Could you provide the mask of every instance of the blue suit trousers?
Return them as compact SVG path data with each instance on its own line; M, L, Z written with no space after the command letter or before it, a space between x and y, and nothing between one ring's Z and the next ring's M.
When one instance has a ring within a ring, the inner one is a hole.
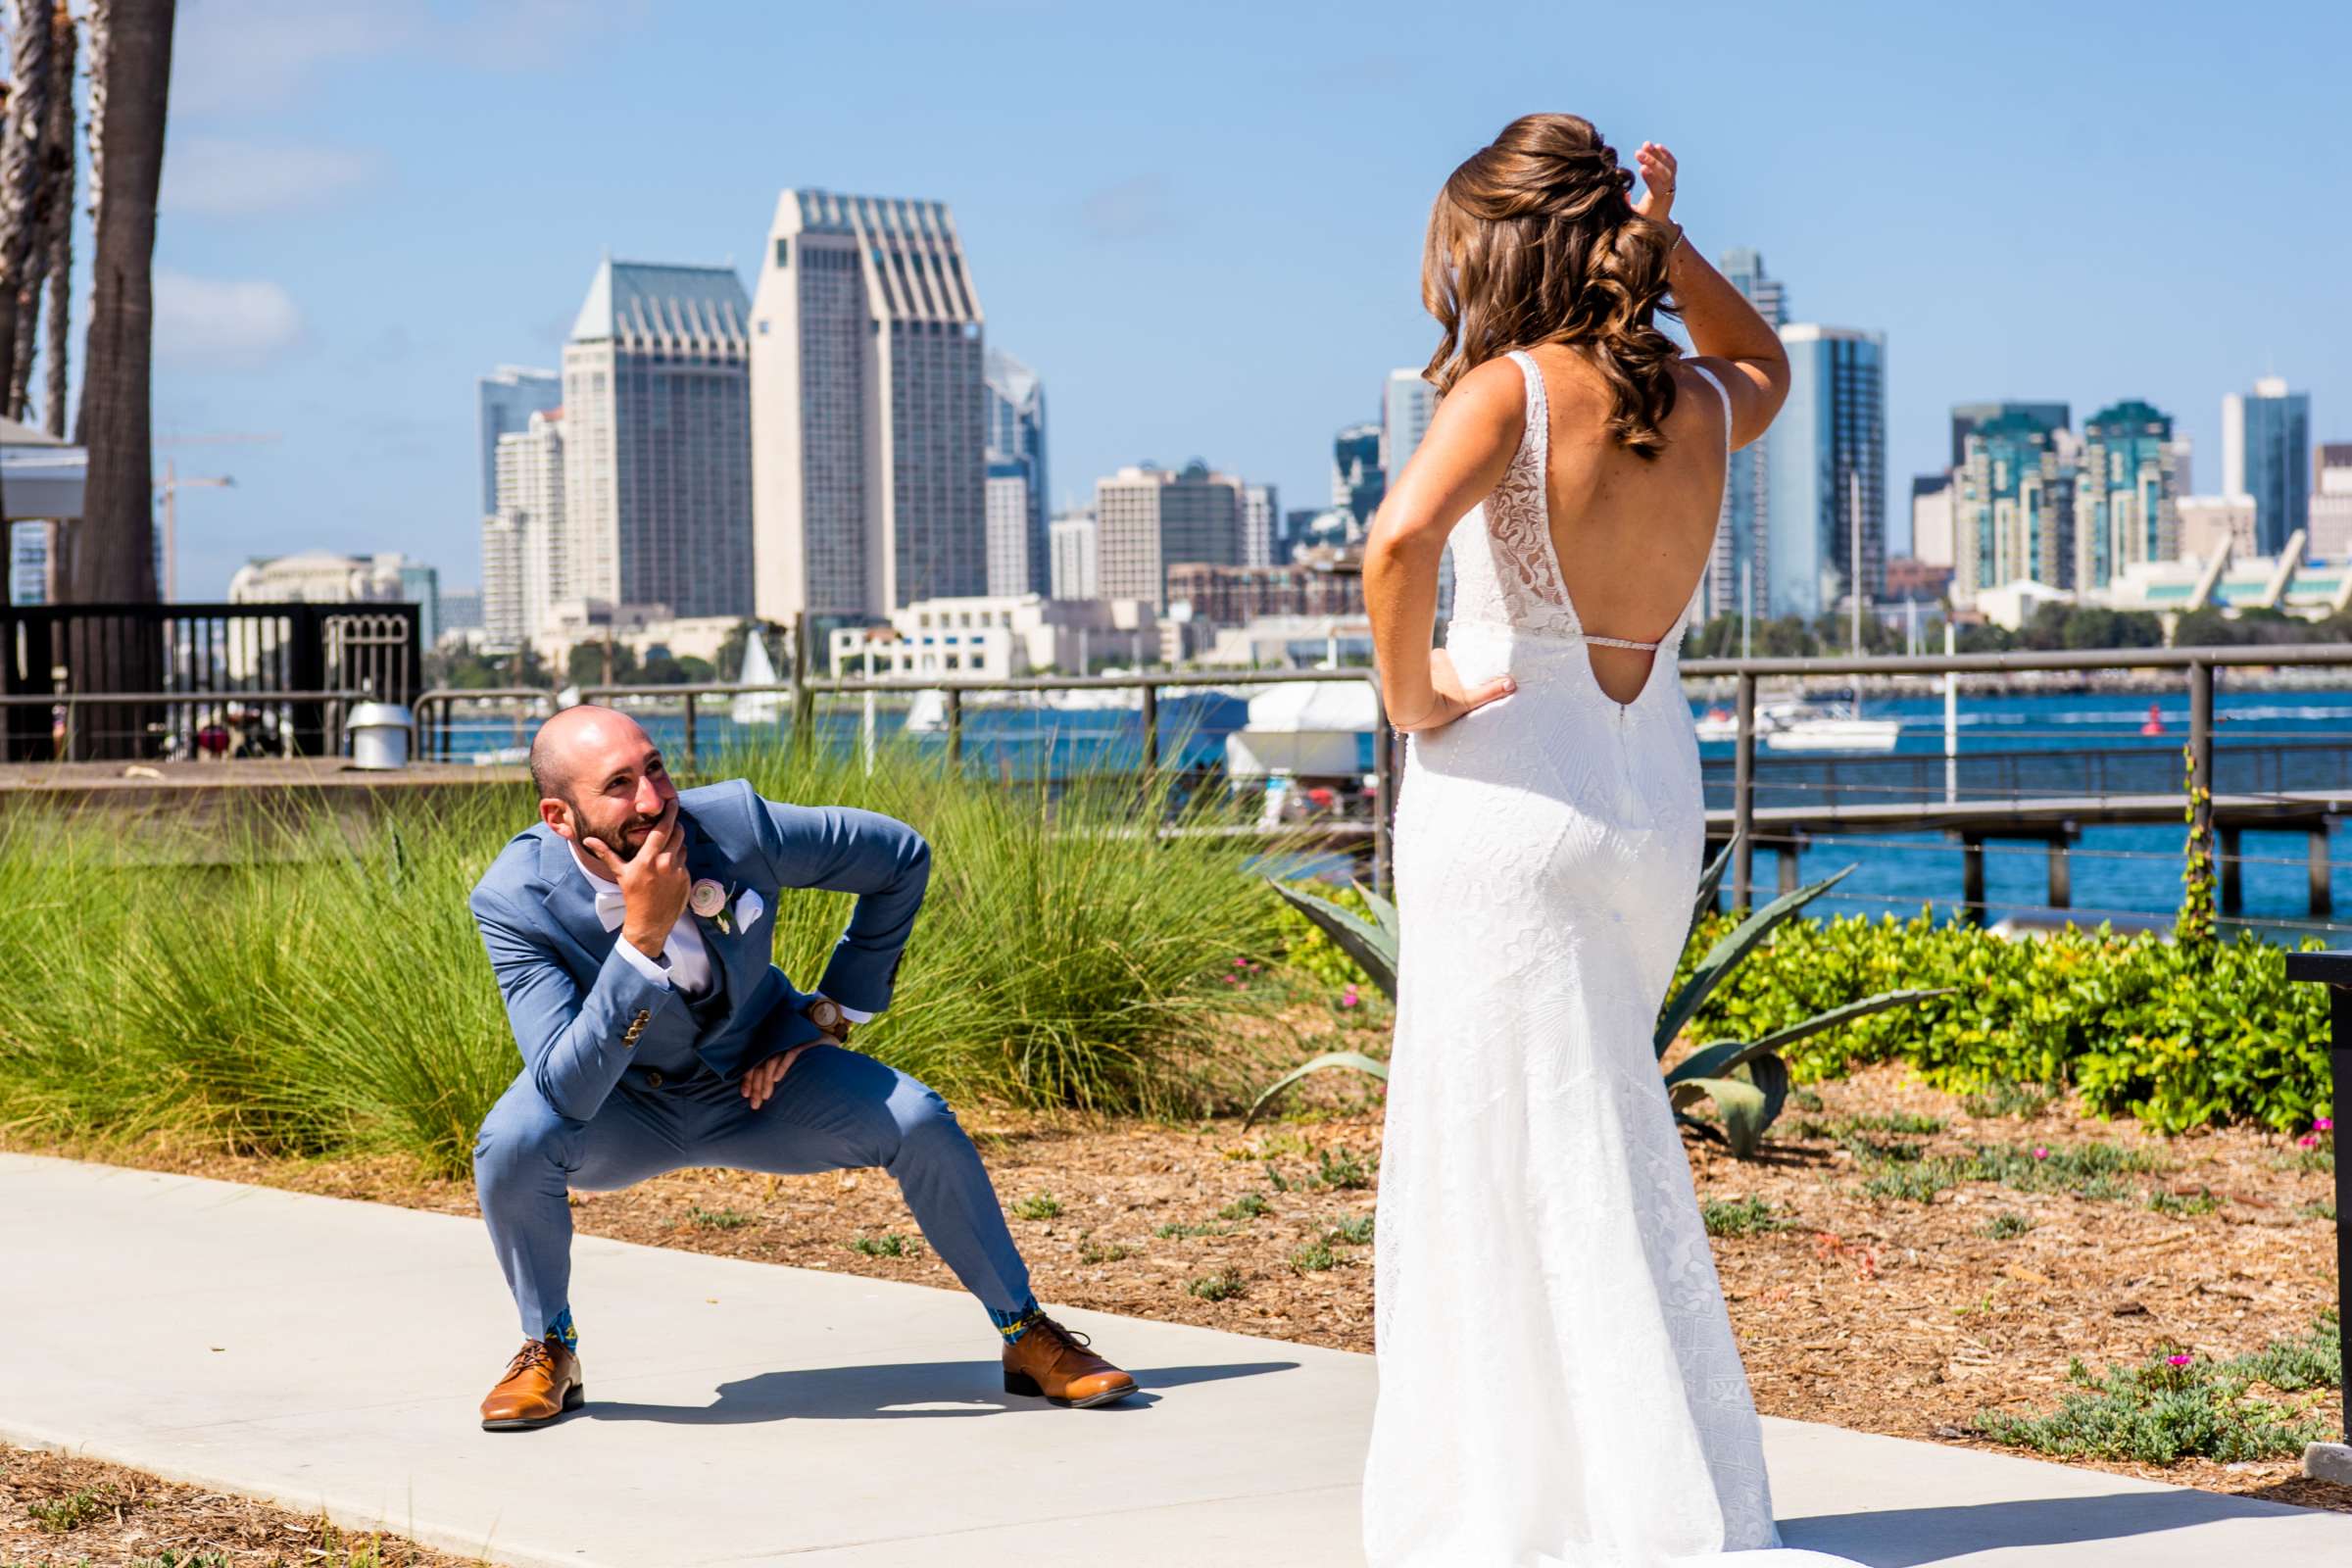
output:
M926 1241L983 1305L999 1313L1019 1310L1029 1298L1029 1278L979 1155L944 1099L921 1083L866 1055L827 1044L805 1050L763 1105L754 1110L734 1081L697 1064L674 1076L630 1070L590 1119L567 1118L553 1109L526 1070L508 1089L485 1119L473 1151L478 1200L527 1338L537 1339L568 1306L572 1224L568 1192L618 1190L671 1169L709 1166L790 1174L878 1166L894 1176Z

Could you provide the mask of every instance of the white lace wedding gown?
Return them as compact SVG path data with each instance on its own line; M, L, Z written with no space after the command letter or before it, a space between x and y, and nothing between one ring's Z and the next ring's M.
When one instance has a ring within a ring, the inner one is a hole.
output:
M1436 731L1409 737L1396 825L1396 871L1402 937L1376 1233L1376 1324L1380 1390L1362 1494L1365 1547L1373 1568L1642 1568L1778 1545L1759 1429L1651 1040L1694 902L1703 842L1700 767L1692 721L1677 681L1678 615L1634 702L1615 703L1594 680L1546 524L1547 417L1543 382L1532 357L1516 353L1527 386L1526 433L1501 485L1451 533L1456 599L1446 644L1465 685L1508 670L1517 691ZM1739 1567L1844 1561L1808 1552L1774 1550L1736 1559Z

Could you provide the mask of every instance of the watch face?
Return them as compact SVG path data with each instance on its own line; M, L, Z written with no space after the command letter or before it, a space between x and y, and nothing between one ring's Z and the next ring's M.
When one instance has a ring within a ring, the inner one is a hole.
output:
M809 1018L821 1028L830 1029L839 1023L843 1016L838 1005L828 999L820 999L810 1007Z

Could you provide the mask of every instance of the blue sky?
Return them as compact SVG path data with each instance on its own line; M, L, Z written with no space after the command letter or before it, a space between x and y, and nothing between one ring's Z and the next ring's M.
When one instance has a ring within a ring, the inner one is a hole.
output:
M1386 370L1424 363L1434 337L1416 297L1420 234L1437 183L1516 113L1564 109L1592 117L1626 157L1645 137L1677 150L1692 242L1758 247L1800 318L1886 333L1893 509L1907 509L1907 475L1941 466L1949 403L1998 397L2071 399L2078 417L2128 395L2153 401L2195 439L2197 488L2219 487L2219 400L2270 369L2313 393L2315 437L2352 439L2352 111L2345 108L2352 7L2314 4L1634 5L821 5L623 0L182 0L159 250L158 431L273 433L271 442L171 450L185 473L233 473L237 487L181 497L181 597L216 597L242 559L311 546L410 551L461 587L479 580L473 378L501 362L552 364L600 256L736 265L749 285L779 189L800 184L950 202L998 345L1029 363L1047 383L1055 504L1124 462L1193 458L1281 487L1286 508L1322 503L1334 428L1373 416Z

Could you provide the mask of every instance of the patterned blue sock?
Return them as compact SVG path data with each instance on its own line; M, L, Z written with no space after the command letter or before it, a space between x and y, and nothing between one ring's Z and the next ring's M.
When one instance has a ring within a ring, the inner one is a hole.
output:
M993 1308L988 1309L991 1319L1006 1343L1017 1342L1044 1313L1032 1294L1018 1310L1007 1312Z
M567 1349L576 1352L578 1338L570 1310L567 1305L546 1329L543 1338L559 1338Z

